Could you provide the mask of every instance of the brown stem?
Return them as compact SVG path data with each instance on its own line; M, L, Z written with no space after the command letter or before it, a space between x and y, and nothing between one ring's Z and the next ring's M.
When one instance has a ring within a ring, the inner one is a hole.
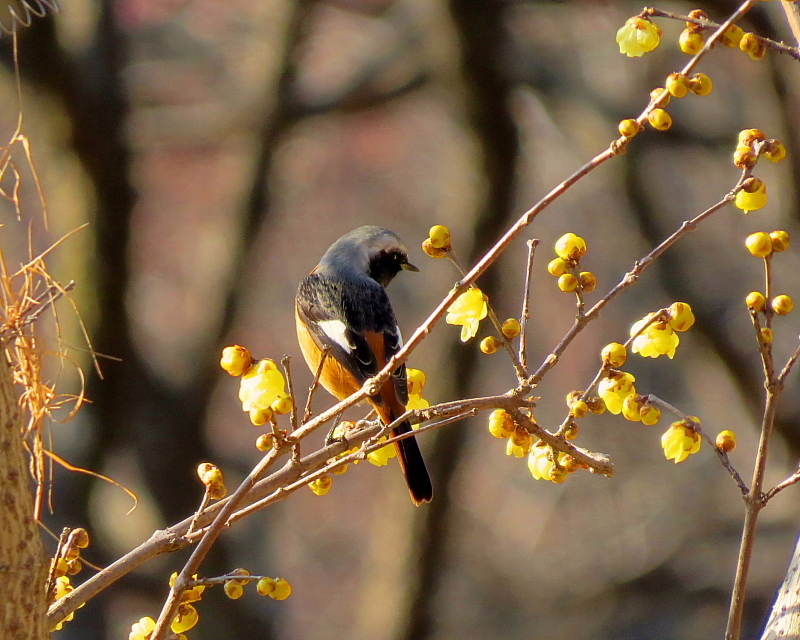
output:
M529 307L531 280L532 275L534 254L539 243L539 239L532 239L527 241L528 252L526 266L526 270L523 299L523 304L520 319L521 331L520 329L519 358L522 368L527 371L527 324L530 318L530 311Z

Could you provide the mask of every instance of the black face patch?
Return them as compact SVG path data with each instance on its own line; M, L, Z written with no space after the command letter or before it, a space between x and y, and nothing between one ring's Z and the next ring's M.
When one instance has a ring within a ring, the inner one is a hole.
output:
M407 255L402 251L398 249L387 251L380 251L371 258L368 269L368 275L385 287L397 274L402 269L402 265L407 262Z

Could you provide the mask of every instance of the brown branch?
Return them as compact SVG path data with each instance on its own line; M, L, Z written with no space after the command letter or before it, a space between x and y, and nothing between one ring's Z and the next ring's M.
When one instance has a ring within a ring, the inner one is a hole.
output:
M701 19L675 13L654 8L647 8L643 13L648 16L653 17L661 17L694 24L712 29L719 29L720 24L707 19ZM800 47L792 47L782 42L778 42L762 36L757 37L769 47L780 53L786 54L796 59L800 60ZM793 8L787 6L790 2L782 2L787 12L787 16L791 16L790 12ZM800 32L794 32L799 42L800 40ZM725 21L725 25L737 21L738 17L734 21ZM794 29L790 19L790 26ZM793 9L797 11L797 6Z
M527 324L530 319L530 311L529 307L531 282L535 250L539 243L539 239L532 239L527 241L528 253L526 265L526 270L523 299L523 304L520 319L521 330L520 331L519 354L519 359L523 369L527 371Z

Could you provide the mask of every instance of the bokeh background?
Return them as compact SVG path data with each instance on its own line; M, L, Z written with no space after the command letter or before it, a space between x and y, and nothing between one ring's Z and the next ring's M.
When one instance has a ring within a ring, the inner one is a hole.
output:
M19 35L23 119L49 212L45 227L33 177L17 147L14 157L21 174L21 221L10 202L0 200L0 247L11 268L26 259L29 237L36 252L87 222L50 256L51 269L60 282L77 281L72 297L100 357L102 380L94 371L70 305L60 305L61 332L72 362L53 371L65 392L78 390L73 363L86 370L88 403L73 421L51 426L55 450L72 463L107 474L137 492L141 505L129 515L130 500L117 487L56 468L50 528L86 526L94 539L86 557L102 566L193 511L202 495L194 467L206 459L220 464L232 486L257 461L256 430L236 402L237 384L217 368L220 347L240 342L260 357L290 355L298 389L311 383L294 338L293 299L297 285L333 240L360 224L383 224L402 234L423 274L401 274L389 289L402 327L409 334L457 279L450 265L427 258L419 248L431 224L448 224L461 257L472 263L526 208L615 138L618 120L640 114L650 90L688 59L676 46L683 24L662 20L663 46L640 60L619 55L614 33L642 5L625 1L391 0L72 0ZM363 464L340 478L324 499L304 490L227 532L203 570L213 576L238 567L290 579L295 595L280 604L250 593L237 602L208 591L192 639L460 639L695 639L722 637L743 512L737 487L707 448L678 467L665 460L658 441L666 424L648 428L611 416L586 418L577 444L612 455L618 472L611 480L580 472L561 485L532 480L523 461L505 456L503 443L488 436L483 416L422 437L437 496L431 506L413 508L395 463L383 469ZM733 207L721 211L684 239L584 332L540 387L539 422L552 428L565 417L564 394L591 381L602 344L625 339L631 322L677 299L691 303L698 319L671 361L631 359L638 386L701 418L710 432L734 427L741 440L733 462L750 478L764 385L743 296L763 283L761 264L744 251L743 237L756 230L797 232L800 167L800 62L772 53L758 63L736 50L716 49L701 65L716 83L712 95L673 102L674 127L667 133L646 132L622 155L587 177L537 219L524 236L541 238L532 281L531 363L541 363L572 323L574 305L545 271L553 241L568 230L584 235L591 248L584 262L600 279L595 300L677 225L719 200L739 177L730 160L739 129L758 126L789 148L789 161L756 168L769 187L769 206L746 217ZM458 341L458 328L441 325L410 360L429 374L426 395L433 402L505 390L516 381L509 361ZM86 640L126 638L132 621L157 613L167 590L167 577L185 557L159 557L88 604L57 637ZM756 635L788 563L800 520L797 490L788 490L762 513L746 614L747 637ZM502 317L519 316L526 245L520 238L479 282ZM788 385L768 477L773 484L795 469L799 447L798 376ZM19 114L10 37L0 37L0 140L10 139ZM741 26L792 42L778 2L763 2ZM776 290L800 297L797 250L776 257ZM783 358L796 347L797 318L778 320L776 350ZM712 18L723 19L735 2L703 1ZM666 1L657 7L687 13L695 5ZM42 338L56 349L54 330ZM332 403L320 392L317 409Z

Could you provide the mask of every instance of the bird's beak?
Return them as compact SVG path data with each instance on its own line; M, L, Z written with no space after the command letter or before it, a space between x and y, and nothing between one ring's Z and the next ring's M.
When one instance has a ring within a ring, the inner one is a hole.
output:
M415 272L420 272L419 268L407 261L403 263L402 263L401 267L405 270Z

